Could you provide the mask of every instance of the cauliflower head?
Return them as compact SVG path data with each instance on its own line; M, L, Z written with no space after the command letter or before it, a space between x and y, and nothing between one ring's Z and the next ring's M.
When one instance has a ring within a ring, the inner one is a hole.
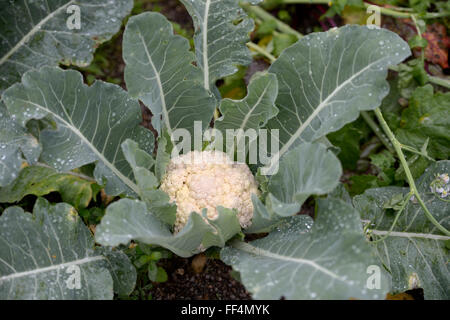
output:
M246 164L236 163L229 158L226 153L218 151L194 151L172 159L167 167L166 173L161 184L161 189L169 195L171 200L177 204L177 209L175 227L175 232L179 232L186 224L191 213L194 212L201 213L203 208L207 208L207 215L209 219L214 219L219 215L215 207L220 206L237 210L237 214L241 227L245 228L250 225L253 214L253 205L251 199L251 194L259 195L257 182Z

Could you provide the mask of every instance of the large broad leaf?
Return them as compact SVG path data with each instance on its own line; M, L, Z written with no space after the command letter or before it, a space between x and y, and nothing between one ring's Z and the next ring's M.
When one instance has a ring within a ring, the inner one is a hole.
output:
M273 118L277 114L278 110L274 105L275 100L278 92L278 83L275 75L271 74L256 74L252 79L248 87L248 94L244 99L240 100L223 99L219 108L223 116L215 121L215 128L221 130L224 135L226 129L242 130L253 129L257 130L265 125L269 119Z
M446 245L450 238L440 234L433 224L426 218L420 205L413 199L406 199L408 203L393 230L385 240L374 244L374 248L379 259L390 273L392 278L391 292L397 293L416 288L423 288L425 299L449 299L450 272L448 262L450 257ZM393 203L392 199L405 197L409 192L408 188L392 187L365 190L364 194L354 198L355 207L361 212L362 217L369 225L369 232L375 240L387 235L395 217L395 213L388 209ZM450 229L450 203L430 192L430 183L436 178L436 174L442 174L450 172L450 161L440 161L431 166L417 182L419 191L428 208L436 219L446 228Z
M301 206L308 197L312 195L323 195L329 193L338 185L340 177L342 173L342 168L340 163L336 156L323 145L318 143L303 143L287 153L280 161L278 172L268 180L267 190L269 192L265 200L265 205L256 197L251 198L255 209L253 215L252 224L245 232L252 233L266 232L280 223L282 219L294 215L300 211Z
M22 158L20 152L18 148L13 146L1 145L0 160L0 186L4 186L10 183L15 180L20 169L22 162Z
M196 32L195 35L195 44L197 64L201 69L203 73L203 82L205 88L214 92L217 90L215 84L217 80L226 76L236 73L238 65L248 65L251 61L251 53L245 45L249 38L249 33L254 29L254 23L239 6L237 0L181 0L189 12L193 19Z
M23 169L16 180L12 183L4 188L0 188L0 203L13 203L19 201L27 195L32 195L41 196L46 195L52 192L59 192L63 201L72 205L78 209L86 208L89 204L93 195L92 186L92 182L86 180L78 176L71 174L58 173L54 169L40 166L31 166Z
M173 34L173 28L170 22L161 14L148 12L130 18L125 30L123 44L123 57L126 63L125 74L125 80L131 95L142 100L145 105L149 107L153 114L152 123L154 128L160 133L163 126L167 130L170 136L176 128L183 128L193 132L194 121L202 121L202 129L208 126L212 118L215 106L215 100L208 91L204 89L198 79L201 77L200 70L192 64L194 57L190 50L188 39Z
M285 155L280 162L278 172L270 178L268 186L268 191L283 203L296 203L300 205L312 194L321 195L329 193L338 185L340 177L342 173L342 167L337 157L322 144L314 143L303 143Z
M245 233L262 233L269 232L282 223L287 219L290 219L290 215L292 215L298 212L300 207L299 205L294 205L292 210L286 216L282 216L276 213L272 206L267 202L269 198L266 198L267 207L256 195L252 194L253 214L252 223L249 227L245 229Z
M39 139L43 147L41 159L51 166L59 171L67 171L95 161L98 161L94 173L99 184L106 185L105 189L108 194L116 195L124 192L128 193L137 192L137 187L132 178L132 171L120 149L121 142L129 138L133 139L138 142L141 148L151 153L153 148L154 138L152 132L138 125L141 121L141 110L137 101L130 98L126 92L118 86L100 81L95 82L90 88L82 83L82 76L79 72L71 70L66 71L53 67L44 67L39 71L29 71L23 77L22 82L13 86L3 93L3 98L12 117L24 127L30 119L40 119L47 116L51 116L57 124L57 130L47 129L41 131Z
M385 29L370 29L365 26L348 25L328 32L313 33L304 37L283 52L268 71L277 75L279 86L279 93L275 104L279 109L278 115L268 123L268 129L280 129L280 157L301 141L311 142L341 128L347 123L354 121L362 110L372 110L379 106L389 90L388 84L385 80L388 67L397 64L410 55L409 45L396 34Z
M351 206L337 199L319 199L318 204L318 216L313 225L311 219L307 216L296 216L291 218L284 224L264 238L248 243L237 241L221 251L221 258L239 272L242 282L255 299L278 299L282 297L289 299L348 299L352 298L369 299L383 298L389 287L381 274L379 289L369 289L367 285L369 276L367 272L369 266L373 265L373 259L363 233L359 215Z
M98 44L111 38L119 29L123 18L130 13L133 6L133 0L62 0L32 1L23 0L19 1L1 1L0 9L0 94L12 84L19 81L22 74L31 69L37 69L45 65L72 64L80 66L86 66L92 61L94 49ZM74 6L78 7L80 12L80 28L69 29L69 22L73 23L74 14L77 10Z
M0 100L0 186L5 186L12 182L17 176L20 170L22 163L22 153L30 164L34 164L38 159L41 151L41 147L36 139L17 123L11 119L3 103Z
M212 247L210 246L224 247L227 241L229 240L242 230L238 219L236 210L228 209L220 206L217 207L218 215L216 219L208 219L209 224L213 226L215 230L206 233L204 238L201 245L205 248ZM208 217L206 213L207 213L206 208L202 213L204 218Z
M425 86L417 88L413 93L408 106L402 113L400 127L395 133L399 140L408 145L415 147L420 150L427 140L429 140L427 151L432 158L447 159L450 155L450 118L449 114L450 104L450 93L433 93L433 88L430 84Z
M66 204L51 205L45 200L41 198L36 203L33 216L18 207L9 207L0 217L0 299L113 299L113 286L115 292L126 295L131 293L134 287L136 279L136 271L124 253L103 249L96 249L93 238L89 230L83 223L73 208Z
M211 246L223 246L225 242L241 230L235 213L231 214L231 210L221 208L219 211L219 217L207 223L205 219L195 212L192 213L186 225L180 232L175 235L172 234L167 225L162 222L148 210L145 202L127 199L123 199L114 203L108 207L100 225L97 226L96 233L96 241L102 245L115 246L122 244L128 244L132 239L147 244L158 245L168 249L180 256L185 257L191 256Z

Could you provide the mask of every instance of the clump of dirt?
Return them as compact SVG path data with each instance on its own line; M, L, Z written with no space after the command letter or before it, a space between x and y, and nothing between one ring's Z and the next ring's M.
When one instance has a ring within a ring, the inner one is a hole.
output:
M148 3L143 7L147 10L151 10L160 9L160 13L164 15L168 20L179 24L183 29L188 30L193 30L193 24L192 19L187 11L184 6L180 4L179 0L165 0L161 1L157 1Z
M250 300L251 297L242 284L231 276L231 268L219 260L208 258L202 272L196 273L191 264L193 259L186 259L174 257L174 258L161 261L169 277L168 281L161 283L155 283L150 292L154 300Z

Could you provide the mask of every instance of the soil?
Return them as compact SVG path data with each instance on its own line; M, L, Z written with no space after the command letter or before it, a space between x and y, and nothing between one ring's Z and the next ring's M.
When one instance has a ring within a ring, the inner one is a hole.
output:
M157 8L161 9L160 11L167 19L171 21L179 24L183 29L188 30L193 32L193 23L191 18L184 6L182 6L178 0L162 0L164 1L158 0L160 1L154 1L150 3L146 3L144 6L145 10L153 10Z
M252 298L240 282L231 277L231 271L233 270L218 259L207 259L202 271L198 273L195 272L192 263L194 258L186 259L175 257L170 259L164 260L161 264L165 269L169 277L168 281L161 283L154 283L153 287L150 291L153 299L160 300L248 300Z

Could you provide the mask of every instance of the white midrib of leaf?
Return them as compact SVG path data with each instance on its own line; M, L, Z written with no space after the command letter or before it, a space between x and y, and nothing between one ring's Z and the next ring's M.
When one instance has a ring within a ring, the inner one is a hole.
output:
M251 245L247 243L239 241L237 241L230 244L235 248L246 252L254 255L261 256L274 259L288 262L292 262L298 264L306 264L331 277L341 281L345 280L340 276L330 270L323 267L316 263L315 261L306 259L299 258L280 255Z
M330 95L326 99L322 101L309 117L305 120L299 128L283 146L278 153L273 156L269 167L267 172L270 172L275 163L280 159L282 155L288 151L291 146L300 136L307 127L316 117L322 110L322 109L326 107L330 99L331 99L344 87L362 73L370 68L377 63L383 59L377 60L369 64L356 73L336 87Z
M129 187L137 194L139 194L139 189L137 185L132 181L121 173L113 164L109 162L101 152L94 146L92 144L72 123L68 123L65 119L61 118L59 115L44 107L40 105L28 100L18 99L19 100L33 105L38 108L39 108L52 115L72 130L83 142L87 144L90 148L103 163L115 174Z
M105 256L94 256L92 257L86 257L82 259L72 261L59 264L52 265L47 267L35 269L33 270L15 273L8 275L0 277L0 283L3 281L7 281L18 278L30 276L41 273L48 272L55 270L60 270L69 267L73 265L80 265L89 263L105 259Z
M433 269L430 265L430 263L423 254L422 251L415 242L411 238L410 240L413 244L420 255L421 257L428 269L429 273L433 278L441 289L442 291L446 291L445 290L441 284L441 283L436 277L433 271Z
M172 135L172 130L169 119L169 114L168 114L166 102L163 88L160 76L160 74L157 69L151 57L144 39L142 36L141 32L139 30L139 36L142 42L148 60L155 74L158 86L158 88L160 92L160 96L162 107L164 121L166 128L168 131L169 135Z
M372 235L373 234L382 236L387 235L395 237L414 238L419 238L435 240L440 240L445 241L450 240L450 237L446 236L440 235L421 233L401 232L397 232L391 231L393 232L378 230L371 230Z
M53 11L32 28L19 42L0 59L0 66L4 63L18 50L27 42L28 42L33 35L41 29L41 28L45 23L67 7L71 4L75 2L74 0L69 1L69 2Z
M209 91L210 90L209 79L209 73L208 52L208 24L209 12L211 1L212 0L206 0L205 5L205 9L203 21L203 63L204 81L204 85L205 89Z
M256 108L261 102L268 89L270 85L269 83L265 86L264 90L259 97L257 101L254 105L249 111L245 117L240 127L240 129L245 129L245 127L253 112Z

